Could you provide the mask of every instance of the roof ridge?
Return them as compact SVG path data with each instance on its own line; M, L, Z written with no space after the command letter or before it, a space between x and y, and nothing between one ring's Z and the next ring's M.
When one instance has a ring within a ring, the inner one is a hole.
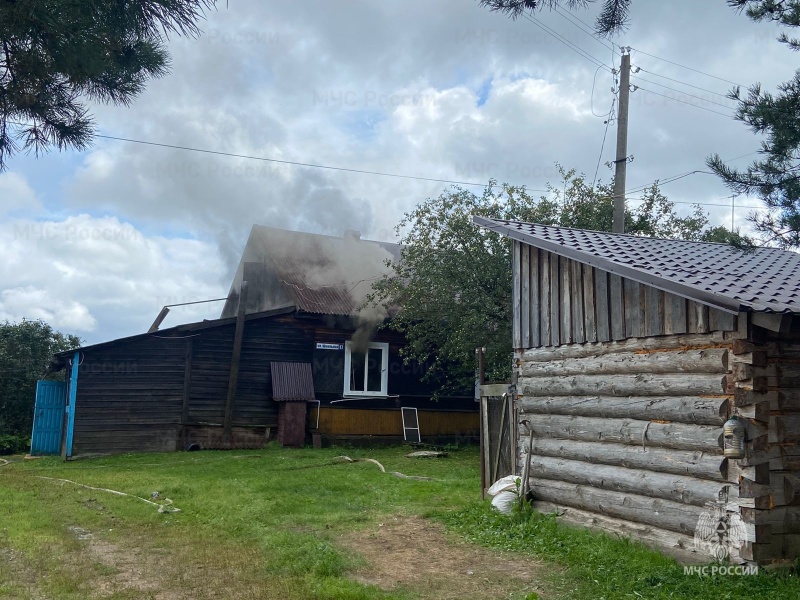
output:
M590 229L584 229L564 226L505 219L494 219L490 217L485 217L492 220L505 222L539 226L579 232L588 232L607 235L617 237L626 237L636 239L648 239L662 241L688 243L693 243L723 246L736 250L742 250L724 242L718 242L699 240L690 240L642 235L638 235L631 233L621 233ZM755 246L754 250L780 250L782 249L766 246Z

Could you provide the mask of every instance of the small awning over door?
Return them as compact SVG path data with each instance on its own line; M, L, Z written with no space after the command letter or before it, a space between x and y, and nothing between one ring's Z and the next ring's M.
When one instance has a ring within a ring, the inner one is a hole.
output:
M277 402L297 402L314 401L315 398L311 364L298 362L271 362L272 398Z

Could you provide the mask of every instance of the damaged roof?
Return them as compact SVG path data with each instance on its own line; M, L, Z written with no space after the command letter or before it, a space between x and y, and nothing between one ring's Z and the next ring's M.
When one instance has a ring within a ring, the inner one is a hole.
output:
M790 313L800 312L800 254L780 249L763 247L752 250L741 250L726 244L654 238L543 225L473 216L473 223L519 241L678 295L731 311L750 310L759 312Z
M304 312L333 315L355 315L372 290L372 283L391 271L386 263L400 261L401 245L361 239L359 232L351 231L340 237L289 231L270 227L254 225L244 250L221 317L235 317L242 280L247 282L246 314L269 310L282 306L291 305Z

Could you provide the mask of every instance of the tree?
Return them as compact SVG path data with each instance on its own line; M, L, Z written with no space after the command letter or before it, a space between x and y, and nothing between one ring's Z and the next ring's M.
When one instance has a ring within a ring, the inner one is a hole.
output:
M758 195L769 210L766 214L752 213L748 218L767 240L786 248L800 248L800 71L790 80L780 85L776 94L762 90L760 84L752 85L745 94L737 86L728 96L738 102L735 118L744 123L755 133L767 137L761 144L760 153L763 157L756 160L744 170L730 168L717 153L708 159L707 164L734 193ZM755 21L770 21L789 27L800 27L800 0L729 0L728 4ZM784 32L777 39L793 50L800 50L800 40L790 37Z
M169 69L169 56L165 43L169 34L194 36L199 33L197 22L205 8L215 5L216 0L132 0L128 1L92 0L77 1L71 0L0 0L0 172L6 168L8 159L21 149L38 153L51 147L84 149L91 141L93 132L92 119L85 105L86 99L128 105L144 88L150 78L163 76Z
M81 341L78 337L57 332L49 325L40 320L34 321L24 320L18 323L0 322L0 453L22 451L27 446L31 431L34 406L36 381L46 377L49 363L54 353L72 349L80 346Z
M401 262L393 265L393 273L376 282L372 301L403 307L387 326L404 334L408 342L404 350L405 357L430 366L425 378L437 385L442 394L471 390L474 374L474 351L476 347L487 347L487 377L491 380L505 380L510 376L512 284L510 262L510 242L505 238L472 225L471 215L607 231L611 230L613 207L612 185L589 186L583 176L559 166L563 185L549 186L550 194L535 200L522 188L490 182L480 196L455 185L436 198L426 200L406 215L397 227L403 246ZM641 206L626 212L626 231L636 234L688 239L703 239L709 221L697 206L689 217L677 217L673 206L655 184L643 193Z
M540 10L546 6L552 10L564 5L567 9L584 8L593 0L480 0L480 5L488 8L493 11L505 13L515 19L521 16L526 12L532 12ZM596 21L595 28L598 35L605 36L614 34L624 30L627 23L631 0L604 0L602 9Z

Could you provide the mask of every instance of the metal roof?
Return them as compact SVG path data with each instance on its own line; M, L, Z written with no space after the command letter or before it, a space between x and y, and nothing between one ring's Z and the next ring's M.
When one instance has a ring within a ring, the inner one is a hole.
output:
M270 362L273 401L311 401L315 399L311 364L298 362Z
M726 244L654 238L542 225L473 216L473 223L511 238L633 280L731 312L747 309L760 312L791 313L800 312L800 254L780 249L763 247L752 250L741 250Z
M304 312L333 315L356 315L371 291L373 282L391 271L385 261L400 261L401 248L398 244L360 239L360 234L353 232L340 237L291 231L256 225L252 229L246 245L222 315L227 316L235 314L245 263L259 263L265 266L270 275L257 283L265 289L248 288L248 296L264 297L268 302L291 303ZM271 304L265 304L259 310L271 308Z

